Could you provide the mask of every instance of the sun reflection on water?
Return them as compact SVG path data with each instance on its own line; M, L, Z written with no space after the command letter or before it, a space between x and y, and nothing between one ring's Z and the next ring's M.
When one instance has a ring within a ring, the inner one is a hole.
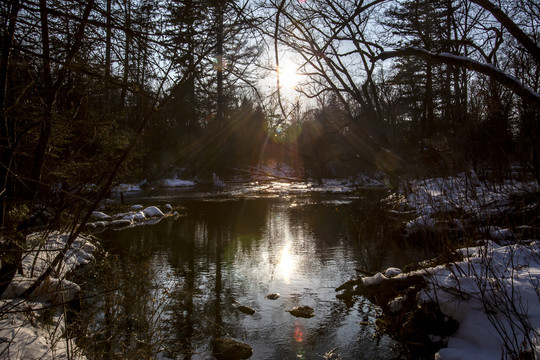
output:
M287 242L284 248L280 251L279 261L276 267L276 273L285 283L289 284L292 276L294 272L296 264L294 257L291 251L291 246L290 242Z

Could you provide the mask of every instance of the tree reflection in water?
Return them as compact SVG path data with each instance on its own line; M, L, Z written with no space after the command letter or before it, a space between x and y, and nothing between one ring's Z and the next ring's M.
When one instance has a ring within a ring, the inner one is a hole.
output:
M288 358L320 358L334 348L342 358L391 359L397 356L394 343L387 337L376 343L373 339L376 309L359 300L353 309L336 300L334 288L355 275L355 269L359 267L377 271L386 264L399 266L414 260L414 253L380 237L383 219L367 218L376 215L377 202L353 199L337 202L330 198L305 196L296 198L250 199L223 201L186 200L187 216L174 220L164 220L156 225L139 227L103 234L104 246L109 256L95 267L95 278L84 287L89 294L104 294L85 299L80 324L80 343L88 350L88 359L124 358L199 359L211 358L210 342L213 337L227 334L253 346L253 359ZM308 305L315 309L315 318L297 320L285 311L299 305ZM234 301L255 308L256 313L250 316L236 311ZM271 300L264 297L270 293L281 293L280 299Z

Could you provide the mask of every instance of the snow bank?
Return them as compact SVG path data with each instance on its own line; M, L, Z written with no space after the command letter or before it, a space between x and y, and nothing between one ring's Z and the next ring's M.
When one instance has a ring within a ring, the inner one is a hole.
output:
M34 249L25 254L22 260L22 269L25 277L32 276L40 276L57 255L65 246L68 240L69 236L55 231L48 233L36 233L32 234L27 237L27 243ZM61 263L60 267L57 267L54 277L59 278L63 278L68 273L74 270L79 266L87 264L94 259L93 254L96 248L92 242L92 238L88 236L79 235L67 251Z
M22 274L17 274L1 297L0 304L0 340L0 359L86 359L79 354L76 346L72 340L66 340L64 336L65 328L65 319L62 312L55 313L46 321L40 321L46 314L45 310L52 304L64 303L75 298L80 289L78 285L65 279L66 275L80 266L92 261L95 248L90 237L80 236L75 240L56 269L31 295L30 300L17 299L21 294L33 284L65 246L68 240L68 235L55 232L49 233L36 233L27 237L27 243L32 249L23 256L22 263Z
M484 245L459 250L466 257L463 261L447 266L442 266L426 269L428 283L428 287L419 294L419 302L435 301L444 314L458 321L460 325L458 331L449 338L447 348L441 349L437 355L439 360L466 360L499 359L506 355L516 356L521 352L535 352L536 358L540 358L540 293L538 289L540 282L540 242L536 241L529 245L516 245L500 246L490 240Z
M193 181L177 179L166 179L161 181L161 186L166 187L186 187L195 186L195 184Z
M428 286L418 294L419 304L433 302L438 305L443 314L457 321L459 325L458 331L447 339L447 347L440 350L435 359L442 360L475 360L509 358L517 358L531 352L540 359L540 242L536 240L528 244L524 241L531 238L520 236L522 244L514 244L517 235L531 232L528 226L517 227L513 230L499 226L474 227L479 239L484 237L483 245L458 250L464 256L463 260L452 264L435 266L415 272L426 277ZM518 183L509 181L497 186L488 186L480 181L475 172L448 178L436 178L409 182L402 187L399 194L394 196L396 207L392 215L406 214L405 232L407 236L425 230L437 230L442 226L447 229L465 230L469 220L479 220L514 212L512 196L516 194L538 191L537 183ZM397 311L401 308L402 300L397 298L388 304L391 310ZM535 208L538 204L529 204Z
M4 342L0 343L0 359L12 360L27 359L53 360L62 359L82 360L87 359L80 352L72 339L66 340L63 336L65 328L65 322L62 317L55 314L49 324L36 323L36 319L40 316L39 312L31 309L40 305L36 303L27 302L24 311L11 314L0 319L0 339L9 340L8 345ZM12 304L4 301L0 305L3 308L8 307Z
M436 230L436 226L441 223L436 216L440 214L447 214L447 216L465 214L470 218L483 218L513 210L510 195L522 192L538 190L536 183L523 183L507 181L497 187L488 186L480 181L474 172L460 174L456 177L427 179L411 181L402 186L397 204L402 212L407 212L411 209L415 210L417 217L406 224L406 235L410 235L421 230ZM453 227L463 228L463 223L461 218L455 218L450 220ZM493 234L494 238L508 237L509 233L505 231L498 234Z

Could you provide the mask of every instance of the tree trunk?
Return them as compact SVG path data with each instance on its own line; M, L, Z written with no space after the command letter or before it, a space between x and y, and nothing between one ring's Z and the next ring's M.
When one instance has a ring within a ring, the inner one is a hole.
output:
M124 65L122 82L121 99L121 109L124 110L126 106L125 102L126 100L127 91L129 75L130 66L129 64L130 58L129 56L131 44L131 36L130 32L131 22L131 2L128 0L125 5L126 7L125 12L125 38L124 61Z
M43 67L43 75L44 85L43 96L45 105L42 116L40 129L40 133L34 155L33 163L30 175L31 182L29 185L29 194L27 194L28 199L32 200L36 197L41 179L41 175L51 131L52 123L52 113L56 96L53 86L52 81L50 57L50 47L48 21L48 12L46 0L39 0L40 12L41 32Z
M68 51L65 62L60 69L56 80L53 84L52 77L48 20L47 0L39 0L42 45L43 49L43 73L44 89L42 94L45 104L43 111L40 133L34 154L34 161L32 165L30 177L31 181L28 187L27 197L32 200L36 197L40 186L43 167L51 133L53 113L58 91L62 84L70 68L71 63L75 55L81 46L89 16L94 4L94 0L89 0L86 4L82 18L74 38L73 46Z
M0 205L0 226L4 228L5 214L5 210L8 206L7 202L12 195L11 188L8 183L8 176L11 165L11 160L13 152L12 136L13 120L6 115L6 111L7 107L6 100L8 84L7 77L9 70L9 60L12 48L13 40L18 13L20 9L20 4L18 0L15 0L11 6L9 22L7 28L2 38L0 62L0 151L1 155L0 160L0 197L3 201Z
M224 33L223 24L224 8L223 1L219 0L217 7L217 30L216 49L217 57L216 61L217 73L217 100L216 119L219 127L223 126L224 112L223 89L223 68L224 64L223 59L223 47Z
M105 80L104 113L108 115L111 111L111 90L110 86L111 66L111 40L112 36L111 21L111 14L112 0L106 0L106 21L107 25L106 32L105 65Z

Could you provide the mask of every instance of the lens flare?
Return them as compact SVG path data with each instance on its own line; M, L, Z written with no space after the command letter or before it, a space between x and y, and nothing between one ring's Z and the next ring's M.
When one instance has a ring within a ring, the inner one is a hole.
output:
M298 322L295 323L294 334L294 338L296 342L300 342L299 343L304 341L304 333L301 327Z

